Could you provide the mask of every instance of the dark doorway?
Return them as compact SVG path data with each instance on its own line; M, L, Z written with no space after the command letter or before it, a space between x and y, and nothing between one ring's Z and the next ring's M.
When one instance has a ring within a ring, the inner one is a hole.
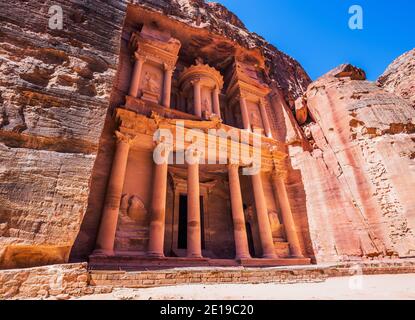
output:
M251 257L255 257L255 251L253 239L252 231L250 223L246 223L246 229L248 242L249 250Z
M188 205L187 201L188 201L187 195L180 195L179 204L179 217L178 240L178 249L187 249L187 209ZM200 198L200 204L201 234L202 248L204 251L205 247L204 223L204 206L203 195Z

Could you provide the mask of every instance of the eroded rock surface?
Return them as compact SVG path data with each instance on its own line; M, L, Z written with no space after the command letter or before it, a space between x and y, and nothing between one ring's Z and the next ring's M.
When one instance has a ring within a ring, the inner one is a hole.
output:
M415 253L415 201L411 191L415 178L415 111L409 101L387 91L368 81L352 79L364 79L359 69L344 65L330 72L309 86L305 98L311 120L302 127L311 145L308 152L295 146L290 147L293 167L300 170L306 196L306 211L309 219L310 235L317 261L326 261L370 258L375 256L384 257L413 257ZM401 83L411 83L413 75L407 73L400 78Z
M89 181L98 148L99 140L110 99L113 78L117 67L119 39L126 4L122 1L80 3L76 1L19 1L3 2L0 6L0 203L0 267L4 268L39 265L67 261L69 252L80 226L86 206L89 189ZM48 27L49 17L48 10L53 5L60 5L63 10L63 30L53 30Z
M392 92L403 98L408 100L414 108L415 106L415 49L410 50L412 51L407 52L396 59L386 70L383 74L378 80L378 84L383 87L386 91Z

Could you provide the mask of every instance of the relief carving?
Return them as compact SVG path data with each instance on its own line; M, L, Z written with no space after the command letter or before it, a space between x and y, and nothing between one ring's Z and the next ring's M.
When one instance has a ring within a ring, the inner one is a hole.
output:
M138 221L145 221L147 217L147 210L144 205L144 204L140 198L134 195L130 198L129 205L127 212L128 216L133 220Z
M159 93L160 89L158 76L155 74L150 72L146 72L144 78L144 85L143 89L148 91L152 93Z
M268 214L269 219L271 228L273 235L278 233L280 228L280 223L279 218L277 212L274 211L270 211Z
M129 220L133 220L138 224L145 223L147 220L147 210L144 204L140 198L136 195L124 194L121 199L120 212L121 216Z
M244 210L245 218L246 222L253 224L254 222L254 207L251 205Z
M252 126L254 128L262 128L262 123L261 119L257 113L258 112L253 111L252 113L251 111L251 118L250 116L251 120Z

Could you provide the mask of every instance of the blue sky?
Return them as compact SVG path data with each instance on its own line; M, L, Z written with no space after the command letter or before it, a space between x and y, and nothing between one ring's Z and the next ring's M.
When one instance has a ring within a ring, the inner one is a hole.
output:
M409 0L307 0L216 0L236 14L245 24L249 30L257 33L281 50L299 61L313 80L324 74L341 63L348 62L362 68L366 71L368 79L375 80L396 57L415 47L415 0ZM350 6L356 4L363 8L363 30L351 30L348 25L351 16L348 12Z

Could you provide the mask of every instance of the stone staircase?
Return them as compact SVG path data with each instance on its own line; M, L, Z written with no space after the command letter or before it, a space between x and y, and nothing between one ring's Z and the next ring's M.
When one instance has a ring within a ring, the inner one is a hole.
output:
M279 258L289 258L290 256L290 252L289 243L287 242L274 242L275 252Z

